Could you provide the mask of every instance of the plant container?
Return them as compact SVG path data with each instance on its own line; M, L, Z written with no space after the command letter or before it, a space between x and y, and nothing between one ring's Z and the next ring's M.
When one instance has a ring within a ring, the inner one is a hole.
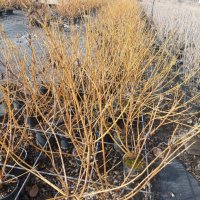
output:
M14 100L13 105L14 110L17 111L21 109L22 109L23 105L24 107L24 102L18 100Z
M6 15L12 15L13 13L13 9L6 9L5 12Z
M5 175L4 179L4 183L2 185L0 189L0 200L14 200L17 193L18 193L19 187L19 180L16 176L8 174L9 175ZM10 180L10 182L6 182L8 181Z
M0 9L0 17L3 16L3 11L4 10Z
M47 139L42 133L38 132L36 132L36 144L41 147L44 147L47 141Z
M19 158L16 158L16 161L21 164L23 165L23 161L26 161L27 157L27 153L26 149L22 148L19 148L18 152L16 153ZM19 175L21 175L26 171L22 169L18 169L17 167L22 167L20 166L17 164L16 164L12 161L7 163L10 165L15 165L16 167L17 168L13 167L12 169L8 169L9 174L14 174L18 176Z
M4 121L5 122L6 122L8 110L7 106L5 102L4 102L0 104L0 123Z
M41 117L37 116L38 117L32 116L28 116L25 114L23 114L24 119L24 123L30 128L34 128L37 124L38 125L41 119Z
M52 96L51 92L50 92L49 88L45 87L46 86L41 86L39 89L40 94L42 95L46 95L49 94L47 95Z
M70 150L73 146L73 145L70 138L68 138L64 136L59 136L59 141L60 147L64 150Z

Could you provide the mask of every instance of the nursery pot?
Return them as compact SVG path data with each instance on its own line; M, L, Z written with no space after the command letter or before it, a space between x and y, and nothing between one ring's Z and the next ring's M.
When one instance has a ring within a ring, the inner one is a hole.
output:
M19 110L24 106L24 102L18 100L14 100L13 105L14 110L18 111Z
M66 150L70 150L73 146L73 145L70 138L68 138L64 136L59 136L59 142L61 149Z
M45 136L44 137L42 133L38 132L36 132L36 144L39 146L44 147L47 141L47 138Z
M6 9L5 12L6 15L12 15L13 13L13 9Z
M40 118L41 117L29 116L28 116L24 114L23 117L24 115L24 121L27 126L31 128L33 128L37 125L39 124Z
M114 143L114 140L112 139L113 135L111 130L109 133L105 134L103 138L104 140L104 142L112 144ZM101 137L100 132L98 131L96 132L94 133L96 133L96 137L98 138Z
M104 142L110 143L111 144L115 143L114 142L111 136L111 133L107 133L104 137Z
M36 144L41 147L44 147L46 143L46 148L50 148L51 145L51 148L56 147L58 147L58 144L54 135L52 134L47 134L47 138L43 133L44 132L37 131L35 132L36 140ZM67 141L66 142L63 138L61 142L59 137L58 136L58 141L62 149L67 149L68 144Z
M0 104L0 122L2 122L6 120L6 116L7 112L8 111L7 106L5 102L4 102Z
M47 133L46 137L45 134L41 131L35 131L35 134L36 144L41 147L44 147L46 143L46 147L44 148L50 148L51 145L51 148L56 147L58 147L58 144L56 138L54 138L58 136L55 136L52 132L52 134ZM60 140L60 137L58 137L58 143L59 142L62 149L63 146L63 149L66 149L68 144L67 141L66 142L63 138L61 142Z
M75 17L73 19L73 24L75 25L79 25L81 21L81 17L79 16Z
M10 179L14 179L11 181L13 182L3 183L3 187L4 188L0 189L0 200L13 200L18 192L19 186L19 180L16 176L8 174L9 175L7 175L3 178L5 178L5 181Z
M41 86L39 90L40 94L44 95L48 93L49 90L47 90L49 89L44 86Z
M47 95L52 96L51 92L50 92L49 88L45 87L46 86L41 86L39 89L39 91L41 95L44 95L49 94Z
M20 160L21 160L25 161L26 161L27 157L27 153L26 149L22 148L18 148L21 150L19 154L20 155L16 155L20 157L20 159L19 161L19 159L17 159L17 163L18 161L20 164ZM19 176L17 175L22 175L25 171L26 170L16 168L13 168L8 170L9 172L9 174L13 174ZM20 166L16 164L15 166L17 167L21 167ZM11 163L9 163L7 164L13 165L12 161Z

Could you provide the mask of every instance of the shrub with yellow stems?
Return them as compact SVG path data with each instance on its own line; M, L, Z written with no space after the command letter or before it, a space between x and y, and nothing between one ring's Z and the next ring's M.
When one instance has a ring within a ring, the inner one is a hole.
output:
M58 192L57 198L88 199L95 197L101 199L116 199L130 199L137 195L142 189L147 188L153 178L184 149L184 144L199 132L199 125L188 127L185 123L188 110L180 84L173 81L180 72L172 73L176 60L171 48L170 39L164 41L156 52L152 50L157 38L147 25L142 12L136 1L128 0L111 0L100 9L94 19L90 19L81 27L77 28L71 24L70 34L66 36L63 32L45 26L40 38L40 45L46 49L39 54L29 39L31 55L27 53L25 49L17 49L12 45L0 52L2 56L2 63L6 63L6 73L5 80L14 79L19 85L24 94L23 99L25 106L24 112L40 116L41 121L35 131L39 131L43 137L47 137L47 130L54 136L58 147L55 153L51 148L47 149L39 147L30 142L34 147L41 150L50 159L51 171L55 173L59 184L49 180L33 167L29 168L30 172ZM162 156L151 157L152 145L161 127L169 126L173 129L170 133L166 132L168 138L168 142L161 152ZM62 145L58 141L56 133L68 139L73 148L72 152L63 152ZM132 171L136 168L136 176L130 178L130 173L126 173L124 178L122 167L124 161ZM179 136L178 131L180 126L186 127L190 129L186 134ZM112 176L116 170L121 178L116 185ZM69 174L75 167L78 171L71 181ZM24 124L21 134L25 135L30 130ZM44 87L48 92L41 94L40 87ZM128 156L133 156L134 160L127 159ZM125 190L130 186L130 190ZM119 148L118 153L115 149Z
M78 18L83 17L84 14L88 14L102 6L102 5L107 3L101 0L71 0L67 1L63 0L62 1L61 0L57 6L56 5L56 10L61 16L73 19L74 18Z

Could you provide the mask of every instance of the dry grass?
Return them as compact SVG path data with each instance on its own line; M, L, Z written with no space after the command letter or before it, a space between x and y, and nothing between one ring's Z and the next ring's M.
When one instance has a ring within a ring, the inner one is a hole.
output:
M12 0L1 0L0 3L0 8L13 8L13 7L15 4L16 3L15 0L14 1Z
M23 9L28 9L26 8L30 7L31 3L31 1L29 0L16 0L16 7Z
M91 12L92 10L97 9L105 2L101 0L74 0L64 1L64 0L56 7L56 11L62 16L69 18L76 18L80 17L84 14L87 14Z
M53 10L54 10L59 14L64 17L71 18L78 18L84 15L84 14L88 14L96 9L97 9L102 6L105 2L101 0L67 0L69 1L62 0L64 1L60 1L60 2L58 5L54 6ZM0 7L3 8L19 8L27 10L31 7L37 4L39 5L40 4L30 0L0 0Z
M177 48L182 49L184 48L183 52L183 56L184 70L186 74L190 73L190 69L199 68L200 53L200 38L199 34L200 28L200 24L199 20L200 14L200 8L197 2L196 3L192 2L182 1L182 3L176 1L172 1L168 0L166 1L155 1L153 19L155 23L158 30L160 39L168 38L171 37L177 45ZM145 0L142 3L148 15L152 14L151 13L152 7L152 2Z
M22 9L27 8L31 5L31 1L29 0L0 0L0 8L13 8L11 9L16 8L20 8Z
M71 34L67 37L61 32L45 27L45 38L43 42L45 50L43 55L38 55L30 38L29 47L32 53L28 54L24 49L16 48L4 35L1 53L1 63L5 68L5 74L2 80L1 90L8 109L8 124L3 123L2 130L5 134L0 140L1 148L12 154L11 143L6 144L5 139L11 135L20 137L18 145L26 141L37 149L41 149L51 162L51 172L57 174L58 185L48 180L34 168L30 166L22 166L56 190L61 197L77 199L91 199L94 195L100 199L107 198L112 194L112 198L117 197L121 199L130 199L143 189L147 188L153 177L182 151L185 143L192 137L199 132L199 126L189 126L184 123L188 116L187 102L184 102L180 83L175 85L173 81L179 72L172 73L176 58L172 55L173 46L170 50L171 39L167 39L161 46L157 52L152 51L156 36L149 30L138 5L133 0L112 0L100 10L96 18L88 21L85 25L84 31L71 25ZM40 117L40 123L37 127L44 137L49 137L48 132L57 138L55 132L64 135L72 141L76 154L67 156L80 158L81 164L78 180L72 184L67 174L70 169L66 168L64 160L66 156L62 151L59 144L58 152L37 147L27 135L30 131L28 127L20 124L14 115L13 100L19 100L24 102L23 114ZM113 185L109 180L110 173L114 170L115 166L108 166L109 155L106 149L105 139L108 135L112 138L120 149L122 156L132 154L137 155L136 162L141 159L146 163L146 167L133 178L128 174L119 185ZM161 156L150 158L152 148L149 143L153 141L159 129L165 125L174 127L167 145L162 150ZM42 85L49 89L52 95L43 95L38 91ZM123 194L118 192L135 181L135 187ZM180 136L178 132L180 126L184 126L189 129L188 133ZM163 158L156 168L151 166L161 157ZM62 126L55 128L57 123L62 121ZM11 88L10 85L13 81L16 86ZM69 193L73 184L73 193ZM60 162L59 169L55 162Z

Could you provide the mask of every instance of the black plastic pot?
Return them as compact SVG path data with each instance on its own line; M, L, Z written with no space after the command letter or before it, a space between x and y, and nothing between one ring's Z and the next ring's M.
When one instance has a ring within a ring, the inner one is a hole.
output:
M26 171L22 169L18 169L17 167L21 167L20 166L16 164L16 166L15 164L16 168L14 167L15 168L9 169L8 170L9 174L13 174L17 176L21 175ZM21 150L20 155L19 155L21 160L26 161L27 157L27 153L26 149L22 148L20 148ZM20 160L17 160L17 162L21 163ZM12 163L7 163L12 165L14 164Z
M7 114L7 107L5 102L4 102L0 104L0 123L4 121L5 122L6 122Z
M104 138L104 142L110 143L113 144L114 142L111 136L111 133L109 133L105 135Z
M24 115L24 122L28 127L33 128L37 125L38 125L41 119L41 117L37 116L39 117L32 116L28 116L24 114L23 117Z
M49 88L45 87L46 86L41 86L39 90L40 94L42 95L46 95L49 94L47 95L52 96L51 92L50 92Z
M18 100L14 100L13 103L13 107L15 111L16 109L16 111L21 109L24 105L24 102Z
M45 136L44 137L42 133L38 132L36 132L36 144L39 146L44 147L47 141L47 138Z
M13 9L6 9L5 12L6 15L12 15L13 13Z
M70 138L68 138L64 136L59 136L59 141L60 147L64 150L68 150L69 151L73 146L73 145Z
M73 24L75 25L79 25L81 21L82 18L79 16L78 17L74 17L73 20Z
M163 200L199 200L200 198L200 188L199 181L195 179L195 177L187 171L184 165L177 160L175 160L169 164L157 174L151 184L152 186L152 193L156 195L154 199ZM159 163L161 162L156 162L154 167L156 167L161 164Z
M52 134L48 134L46 138L44 134L42 133L44 132L36 131L35 134L36 144L41 147L44 147L46 143L46 148L51 148L49 147L53 148L56 147L57 149L58 145L58 144L56 139L54 135ZM64 139L63 137L61 141L59 136L58 138L57 138L60 145L62 149L68 149L69 147L69 140L65 140L65 137Z
M16 185L12 187L14 188L10 191L11 192L3 197L0 196L0 200L13 200L18 192L19 188L19 180L16 176L8 174L8 175L5 176L5 178L10 179L8 178L12 179L16 179ZM8 187L9 189L9 183L7 184L5 183L4 187ZM2 190L1 191L2 193Z

